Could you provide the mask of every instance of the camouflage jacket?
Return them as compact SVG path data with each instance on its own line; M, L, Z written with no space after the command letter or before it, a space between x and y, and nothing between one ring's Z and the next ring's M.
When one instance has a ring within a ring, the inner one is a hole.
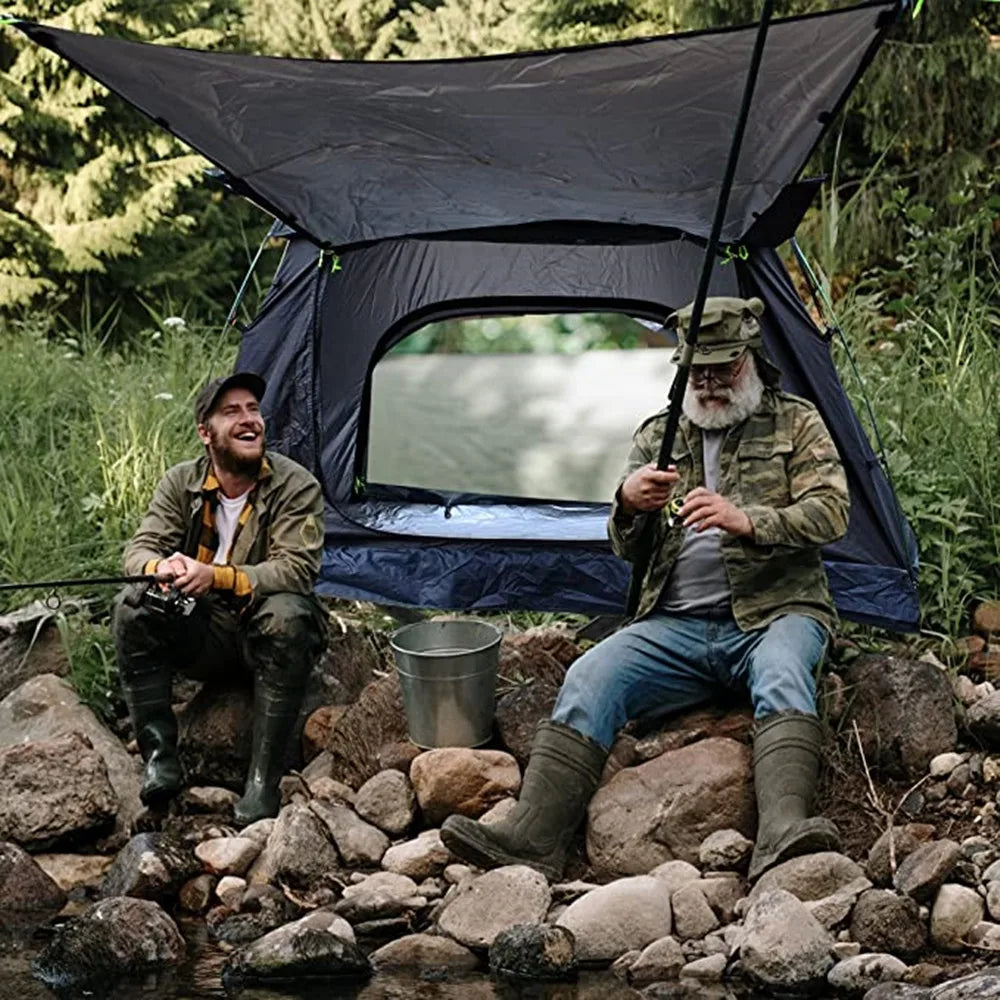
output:
M319 483L305 468L277 453L268 451L262 473L249 497L250 516L237 535L230 556L230 563L245 574L255 597L278 592L311 594L321 563L323 540L323 503ZM126 547L123 564L127 575L148 573L151 561L163 559L177 550L196 559L202 528L203 505L208 501L203 489L209 470L207 455L169 468L161 480L139 528Z
M849 501L845 472L828 431L814 406L801 398L767 388L760 406L744 423L728 430L722 443L717 491L748 514L754 528L753 541L722 532L722 555L732 594L732 609L737 624L745 630L764 626L782 614L798 613L813 617L830 630L837 621L819 549L846 533ZM665 410L644 422L634 434L633 445L616 493L609 523L609 534L615 553L627 560L633 559L643 516L626 514L620 503L620 485L633 470L656 459L667 419ZM680 549L684 528L679 524L670 529L665 511L657 513L653 555L643 583L637 619L654 611ZM679 476L673 495L681 497L704 482L701 432L682 416L673 453Z

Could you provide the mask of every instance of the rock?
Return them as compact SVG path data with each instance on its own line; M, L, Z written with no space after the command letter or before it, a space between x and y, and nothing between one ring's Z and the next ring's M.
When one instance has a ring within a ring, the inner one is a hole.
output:
M519 685L499 699L496 708L496 723L504 746L514 757L522 769L527 765L538 722L550 718L559 690L559 685L541 681L534 681L526 684Z
M866 952L886 952L906 957L916 956L926 945L926 930L924 922L921 918L919 905L908 896L901 896L889 890L873 889L861 894L851 916L850 932L852 939L859 943Z
M369 956L373 968L378 972L392 970L414 971L419 970L421 974L470 971L478 966L478 958L472 951L450 938L444 936L421 933L402 937L383 945Z
M991 968L935 986L930 992L928 1000L995 1000L1000 997L1000 969Z
M740 953L743 970L754 980L766 986L793 989L805 988L824 979L833 962L829 951L833 940L824 928L810 915L801 901L785 889L773 889L753 896L746 916Z
M727 964L727 958L725 954L717 953L686 963L680 971L680 977L691 979L701 982L711 983L722 982Z
M345 920L326 910L316 910L301 919L276 929L254 941L227 960L222 972L222 981L226 990L246 984L291 981L307 977L366 978L371 972L370 963L355 943L353 930Z
M1000 951L1000 924L984 921L980 921L968 932L967 939L970 946L984 950Z
M315 778L308 784L311 795L315 798L326 802L347 804L353 806L356 798L354 791L344 783L329 777L323 776Z
M380 747L377 755L377 759L380 770L395 770L399 771L408 777L412 761L424 751L411 742L407 740L387 743Z
M636 876L618 880L594 890L572 903L555 923L574 933L578 960L609 962L630 950L644 948L652 942L670 934L672 925L669 887L653 876Z
M956 797L961 797L970 783L971 771L969 764L963 762L956 766L947 779L946 786L948 793Z
M650 876L660 879L668 889L671 895L677 889L691 882L700 879L700 871L694 865L682 860L666 861L648 872Z
M861 945L853 941L837 940L830 950L837 961L858 956L861 952Z
M489 949L489 968L494 975L517 980L539 981L556 980L570 978L576 974L577 964L572 933L562 927L539 923L526 923L510 927L496 935Z
M987 911L994 920L1000 920L1000 882L996 881L992 881L987 884L986 905Z
M54 854L38 854L33 857L34 862L66 893L79 889L96 891L100 886L108 869L114 860L112 856L98 855ZM0 887L0 898L3 898L3 891Z
M867 878L862 876L831 894L819 900L807 901L806 908L825 928L829 930L844 922L851 913L859 896L867 890L872 889L872 883Z
M455 863L446 865L442 873L442 876L448 884L458 884L466 878L472 876L472 868L467 865Z
M902 983L884 983L874 987L864 994L863 1000L929 1000L930 990L924 987Z
M56 624L57 614L40 601L35 601L21 608L0 616L0 700L34 677L41 674L66 676L70 666L65 647ZM63 614L83 607L70 600L69 607L60 609Z
M992 633L1000 634L1000 601L992 600L980 603L974 610L972 622L974 630L989 637Z
M0 749L0 840L11 840L28 849L42 850L60 844L73 843L108 831L113 827L118 804L103 758L95 751L86 737L77 732L49 740L30 742ZM73 781L65 780L68 773L73 775Z
M191 850L176 838L161 833L144 833L134 836L116 857L108 870L99 892L103 898L118 897L133 897L167 902L185 882L200 873L202 867Z
M271 886L250 886L244 893L241 902L241 912L231 913L223 907L218 914L214 909L207 914L205 920L209 935L212 940L234 947L246 945L285 925L299 914L298 908L279 890Z
M383 746L389 743L406 741L408 729L397 673L392 672L367 684L333 728L326 748L330 755L335 774L342 780L355 787L359 787L382 768L378 761L378 753Z
M748 861L755 843L737 830L726 829L713 832L702 843L699 848L699 862L704 869L718 871L741 870Z
M959 674L954 678L952 686L955 698L965 706L969 706L978 701L981 696L977 691L977 686L973 680L964 674Z
M938 950L948 952L961 952L966 946L966 939L972 928L982 920L984 913L984 901L975 890L961 885L946 883L939 888L931 913L930 924L930 941Z
M919 847L933 838L935 831L933 826L928 824L908 824L904 826L894 826L881 835L869 851L867 865L867 875L877 886L888 886L892 884L895 872L904 859ZM895 860L895 870L892 866L893 855Z
M958 766L963 763L963 758L962 754L955 752L949 752L936 755L930 762L929 767L929 774L933 777L938 778L948 776Z
M500 649L498 674L503 677L528 679L560 687L567 669L581 654L582 650L567 626L558 625L532 627L522 632L509 632L505 634Z
M772 890L780 889L790 892L801 901L818 900L826 897L865 876L863 870L847 857L835 852L822 852L791 859L771 869L761 876L752 889L749 897L752 903L763 894Z
M659 727L659 731L645 736L636 742L635 755L640 762L648 761L666 752L679 749L709 738L729 738L745 744L750 744L753 725L752 710L748 707L735 709L730 706L718 707L703 707L669 717Z
M302 757L304 761L310 761L320 754L328 744L334 728L347 709L347 705L322 705L308 715L303 725L301 741Z
M898 869L893 883L896 889L921 902L928 902L948 877L961 857L961 847L952 840L939 840L922 845L907 856Z
M247 886L246 880L236 876L223 876L215 887L215 895L224 905L234 910L238 910L242 902Z
M269 817L257 821L242 829L240 832L241 837L254 840L262 848L265 846L273 831L276 822L276 818Z
M744 885L741 879L737 877L727 877L728 872L720 875L707 876L696 884L722 925L729 924L735 919L735 909L738 902L745 897Z
M352 923L395 917L427 905L427 899L420 892L415 882L410 877L390 872L379 872L371 875L361 882L344 888L342 899L335 905L335 911Z
M142 975L152 970L181 962L185 949L184 942L173 920L154 902L137 898L115 897L102 900L88 907L83 913L57 928L53 937L32 964L33 972L54 990L75 987L105 987L121 977Z
M669 860L697 861L700 844L711 833L720 829L736 829L748 836L753 830L755 814L748 748L730 739L708 739L681 749L670 751L649 762L618 772L592 799L588 809L587 852L592 867L599 875L644 873Z
M201 842L195 849L195 855L211 873L222 876L227 875L241 876L245 874L261 852L261 845L254 839L239 836L217 838Z
M455 814L477 818L500 799L515 796L520 787L521 776L516 762L511 755L499 751L462 748L444 748L427 751L416 758L411 765L410 778L421 810L427 823L437 825L450 815Z
M951 688L946 674L935 666L922 661L876 655L862 655L848 668L846 680L853 693L846 717L847 726L857 723L868 764L892 774L915 779L926 774L931 759L939 754L954 751L957 736Z
M220 785L235 790L242 791L251 754L253 722L253 688L246 679L238 678L230 681L205 683L178 714L179 738L178 750L187 779L192 784Z
M489 948L500 932L517 924L542 922L552 899L545 877L524 865L501 867L477 877L463 882L453 890L438 913L437 919L440 930L470 948Z
M828 973L827 980L832 987L854 996L858 996L875 986L881 983L898 981L907 969L906 964L899 959L889 954L863 954L839 961Z
M0 922L3 913L13 911L46 911L55 912L61 909L67 900L66 892L23 850L15 844L0 842Z
M358 815L391 836L400 836L407 831L415 819L417 804L412 784L406 774L398 770L391 769L380 771L359 788L354 800L354 807Z
M115 825L116 847L126 842L133 824L144 808L139 799L141 769L137 760L129 755L118 739L100 722L92 711L81 703L75 691L66 681L51 674L44 674L27 681L0 702L0 748L19 744L50 740L73 733L82 734L104 761L117 804L117 814Z
M210 905L216 885L216 877L208 874L202 874L186 882L179 890L178 899L180 907L190 913L200 914L206 911Z
M507 817L516 805L518 800L511 798L505 798L500 800L488 810L479 817L478 822L482 824L489 825L499 822Z
M375 672L391 668L391 653L389 647L387 630L347 617L339 610L332 614L327 645L319 662L311 673L305 699L306 711L311 712L316 706L327 705L347 706L354 703L375 676Z
M975 740L985 748L992 749L1000 747L1000 692L996 692L977 701L968 708L965 718L965 723L970 735Z
M687 962L680 944L671 936L667 935L651 943L643 949L628 970L627 977L630 984L634 986L644 986L654 982L676 979Z
M719 926L719 920L703 894L700 882L692 882L674 891L671 897L671 904L673 919L673 934L678 940L683 941L702 938Z
M232 816L233 807L240 796L233 790L217 786L196 786L186 788L178 798L178 806L183 814L202 814Z
M337 850L330 840L326 826L306 804L293 803L281 809L265 847L248 873L248 881L251 885L279 880L294 888L309 888L323 875L338 868L340 859Z
M440 874L444 868L452 859L450 853L441 840L439 829L423 831L416 839L390 847L382 857L382 867L388 871L395 872L419 880Z
M379 829L362 819L349 806L313 799L308 806L325 825L344 862L349 865L378 865L390 844L389 838Z

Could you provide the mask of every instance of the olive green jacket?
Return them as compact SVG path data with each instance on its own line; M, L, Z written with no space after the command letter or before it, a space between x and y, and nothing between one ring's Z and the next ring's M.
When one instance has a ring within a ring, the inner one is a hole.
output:
M847 528L849 498L845 473L830 435L815 407L805 399L767 388L760 406L745 422L726 431L721 450L717 492L748 514L754 529L754 540L723 533L721 539L722 555L732 594L732 609L737 624L744 630L762 627L783 614L796 613L810 616L831 630L837 619L822 563L820 547L843 536ZM636 469L656 459L666 424L666 410L650 418L637 429L627 464L616 491L608 528L614 552L630 562L634 558L643 516L626 514L620 503L621 482ZM657 513L653 555L642 586L637 619L654 611L681 547L684 529L680 524L669 528L666 509ZM673 452L679 476L672 495L680 497L704 482L701 432L682 416Z
M321 563L323 540L323 503L319 483L305 468L278 453L267 451L265 467L247 502L253 506L249 518L236 536L229 561L246 574L255 596L281 592L311 594ZM163 476L138 530L125 548L124 565L126 575L143 574L149 561L162 559L177 551L196 558L202 526L202 506L207 501L202 489L210 470L207 456L173 466Z

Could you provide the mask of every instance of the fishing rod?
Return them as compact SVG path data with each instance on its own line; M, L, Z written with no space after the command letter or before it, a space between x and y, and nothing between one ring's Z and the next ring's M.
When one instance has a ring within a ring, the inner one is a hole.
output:
M133 584L144 583L149 588L136 599L126 601L132 605L142 604L166 613L189 614L194 606L194 599L180 593L172 588L163 592L157 584L169 584L173 579L172 575L162 574L138 574L113 576L76 578L0 583L0 592L37 589L49 591L43 603L50 610L57 610L62 602L56 591L70 587Z
M700 329L705 302L745 131L774 4L772 0L764 0L761 16L742 97L741 106L734 131L701 272L687 332L683 339L680 359L669 393L669 405L664 433L657 460L657 469L662 471L672 464L672 452L681 415L682 405ZM628 616L633 617L638 610L643 582L652 559L656 528L660 511L640 514L642 520L632 567L632 572L626 606Z

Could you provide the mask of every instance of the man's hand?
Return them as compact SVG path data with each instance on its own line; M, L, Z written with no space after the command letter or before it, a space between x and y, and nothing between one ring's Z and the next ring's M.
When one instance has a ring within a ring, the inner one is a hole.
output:
M671 465L665 470L659 470L654 462L638 468L625 479L620 489L620 494L623 510L630 515L639 511L650 511L662 509L670 499L674 484L678 478L675 466Z
M185 571L184 558L182 554L176 552L167 558L159 561L154 568L154 575L167 578L167 582L159 582L160 590L167 591L172 587L177 578Z
M199 562L184 554L175 553L168 558L158 563L156 569L157 573L173 574L172 586L182 593L192 596L201 596L211 591L214 578L214 569L212 565Z
M717 527L733 535L753 538L754 533L753 524L745 513L725 498L703 487L697 487L687 494L680 512L685 527L690 527L699 532L711 527Z

